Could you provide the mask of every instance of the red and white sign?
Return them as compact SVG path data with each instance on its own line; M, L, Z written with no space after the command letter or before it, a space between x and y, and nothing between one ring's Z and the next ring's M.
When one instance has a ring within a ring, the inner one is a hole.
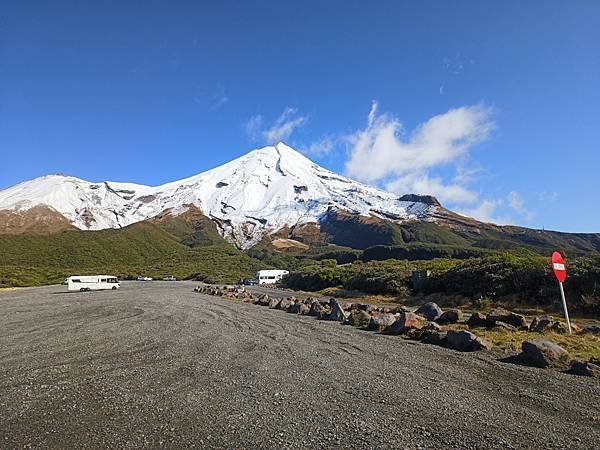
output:
M559 282L564 282L567 276L566 266L565 262L563 258L559 252L553 252L551 260L552 260L552 267L555 275Z

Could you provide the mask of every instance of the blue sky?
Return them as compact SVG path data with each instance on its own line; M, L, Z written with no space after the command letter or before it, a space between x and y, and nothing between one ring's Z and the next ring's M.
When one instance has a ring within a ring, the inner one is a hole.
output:
M44 174L61 172L91 180L132 181L154 185L198 173L239 156L250 149L282 139L327 168L397 192L416 190L437 195L448 207L488 220L569 231L600 231L598 121L600 117L600 3L596 1L494 2L469 1L309 2L221 2L52 2L4 1L0 27L0 188Z

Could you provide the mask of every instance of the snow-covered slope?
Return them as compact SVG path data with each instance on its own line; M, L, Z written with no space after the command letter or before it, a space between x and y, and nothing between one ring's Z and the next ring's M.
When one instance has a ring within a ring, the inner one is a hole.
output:
M437 206L415 201L400 201L397 195L361 184L322 168L285 144L281 143L276 146L261 148L216 168L189 178L155 187L126 183L109 182L93 183L76 178L57 175L46 176L22 183L0 191L0 210L26 210L37 205L48 206L63 215L78 228L91 230L120 227L151 218L169 209L174 214L185 211L189 205L195 205L218 224L223 236L245 248L252 246L266 233L276 231L284 227L319 221L331 206L363 215L375 215L386 219L399 220L416 218L429 219L435 211Z

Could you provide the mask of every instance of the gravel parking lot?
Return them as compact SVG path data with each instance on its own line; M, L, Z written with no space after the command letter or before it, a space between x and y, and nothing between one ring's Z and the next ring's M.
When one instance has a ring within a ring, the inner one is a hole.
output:
M0 448L35 447L180 447L187 446L232 448L330 447L351 448L598 448L600 437L600 384L597 380L499 362L484 354L463 354L394 337L359 331L347 326L192 292L193 284L186 282L129 282L119 291L65 293L65 286L0 291Z

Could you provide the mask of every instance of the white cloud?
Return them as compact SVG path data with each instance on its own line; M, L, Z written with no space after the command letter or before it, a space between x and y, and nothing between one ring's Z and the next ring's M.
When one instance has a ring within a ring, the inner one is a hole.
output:
M466 170L461 163L473 146L487 139L494 126L491 109L483 106L470 106L453 109L444 114L435 116L419 126L409 135L405 134L402 124L398 119L386 114L378 115L378 103L373 101L367 120L367 127L346 137L351 146L350 155L346 165L346 171L348 175L365 182L385 184L386 188L400 194L411 193L428 194L436 196L440 201L458 204L472 204L478 201L478 193L467 187L477 170ZM456 177L447 183L442 177L429 174L432 169L448 165L455 165Z
M298 114L298 109L287 107L271 126L265 128L263 116L259 114L251 117L245 124L245 129L249 137L253 140L263 139L268 144L274 144L288 139L296 129L307 122L309 116L302 116Z
M399 120L384 114L377 117L377 103L374 101L369 116L367 128L351 135L347 138L353 147L345 168L350 175L367 182L379 181L389 176L400 176L453 162L468 152L472 146L486 140L494 126L490 118L491 110L482 106L461 107L433 117L419 127L407 138L402 136L402 125Z
M475 203L478 199L478 194L463 185L456 183L445 184L440 176L431 178L425 173L414 173L400 177L396 178L386 183L385 188L389 191L401 194L408 193L412 193L430 195L434 196L443 203L470 204Z
M333 150L336 145L336 139L330 136L325 136L325 137L317 141L311 143L310 145L302 147L301 149L304 153L314 155L324 155L329 153Z
M244 127L246 133L250 138L250 139L254 141L258 139L262 133L263 119L262 115L258 114L251 117L245 122Z
M517 212L522 215L528 220L532 220L535 214L526 208L524 202L519 193L515 191L511 191L507 196L507 200L508 206Z
M474 218L480 221L490 223L501 225L511 224L512 220L507 217L498 217L494 214L499 207L503 205L504 202L500 199L488 199L482 201L478 207L470 209L465 209L457 212L463 215Z

